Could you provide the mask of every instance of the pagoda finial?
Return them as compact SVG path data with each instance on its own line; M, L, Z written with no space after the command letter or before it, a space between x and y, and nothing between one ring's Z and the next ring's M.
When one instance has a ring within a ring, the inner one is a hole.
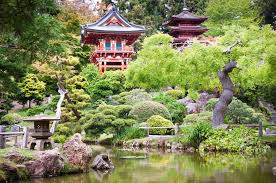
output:
M187 8L186 0L183 0L183 5L184 3L183 7L183 11L189 11L188 6Z
M114 1L112 0L111 3L112 7L112 11L117 11L117 9Z

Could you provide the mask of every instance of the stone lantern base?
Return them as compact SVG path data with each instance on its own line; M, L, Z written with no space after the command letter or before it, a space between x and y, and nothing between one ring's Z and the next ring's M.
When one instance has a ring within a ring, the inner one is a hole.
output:
M29 142L29 146L28 148L32 150L36 150L41 151L48 149L52 149L54 144L53 145L53 141L49 139L31 139L30 144Z

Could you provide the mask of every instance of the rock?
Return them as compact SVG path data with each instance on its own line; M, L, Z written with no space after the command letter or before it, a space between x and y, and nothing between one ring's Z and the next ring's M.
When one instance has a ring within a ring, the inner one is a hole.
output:
M186 149L186 152L190 153L194 153L195 152L195 148L194 147L190 147Z
M144 142L143 140L143 147L150 147L150 145L151 145L149 140L145 140Z
M276 167L273 167L272 170L273 175L275 175L276 177Z
M17 164L20 164L26 161L30 160L31 159L24 156L17 151L15 150L11 150L5 157L5 159L7 159Z
M71 140L70 140L65 143L64 144L62 148L63 150L63 155L65 156L67 163L72 165L80 167L84 172L87 172L89 170L89 166L92 159L92 154L91 149L89 146L82 142L81 137L82 136L78 133L74 135Z
M226 129L230 126L227 124L222 124L220 125L215 127L215 128L222 129Z
M64 161L59 152L57 148L54 148L56 149L44 151L37 154L37 159L33 161L29 161L23 164L25 165L28 172L31 177L47 177L58 176L61 172L64 167Z
M157 143L158 148L164 148L166 143L165 144L165 140L161 139L159 139Z
M169 149L171 149L171 143L167 142L166 144L166 148Z
M174 143L176 142L172 143L171 149L174 150L182 150L183 149L183 145L180 143Z
M1 181L6 182L19 179L18 171L16 167L10 163L6 162L2 162L4 163L0 163L0 170L5 173L5 175L9 176L7 178L8 180L1 180L1 177L0 179ZM5 179L6 179L6 177L4 178ZM2 177L1 175L0 178L1 176Z
M101 155L97 155L94 160L92 164L92 168L97 170L101 170L112 169L114 168L113 164L108 156L109 155L103 154L99 154Z

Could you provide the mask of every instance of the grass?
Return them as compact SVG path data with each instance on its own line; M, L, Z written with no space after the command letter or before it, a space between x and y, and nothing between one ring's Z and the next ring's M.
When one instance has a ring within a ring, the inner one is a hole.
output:
M33 151L27 149L23 149L11 147L8 147L4 149L0 149L0 157L5 157L10 151L15 150L24 156L31 159L35 156L34 155Z
M276 135L272 136L264 136L260 137L261 141L267 143L276 143Z

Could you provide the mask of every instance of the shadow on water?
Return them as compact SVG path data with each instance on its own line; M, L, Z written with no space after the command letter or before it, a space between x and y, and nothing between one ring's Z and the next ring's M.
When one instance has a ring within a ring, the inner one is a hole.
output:
M175 183L198 182L212 182L219 183L223 182L232 183L263 183L261 182L269 183L276 182L276 176L273 176L272 171L272 167L276 167L276 150L272 151L269 156L260 158L255 158L231 154L221 154L211 155L204 157L200 157L198 154L170 153L163 151L156 151L140 150L136 152L126 151L119 150L119 149L102 148L98 151L94 151L96 154L100 152L108 153L110 156L115 166L115 169L111 171L97 171L91 170L91 172L86 174L68 175L60 177L41 179L35 179L25 182L36 183L98 183L102 182L107 183ZM149 158L143 159L119 159L123 156L146 156Z

